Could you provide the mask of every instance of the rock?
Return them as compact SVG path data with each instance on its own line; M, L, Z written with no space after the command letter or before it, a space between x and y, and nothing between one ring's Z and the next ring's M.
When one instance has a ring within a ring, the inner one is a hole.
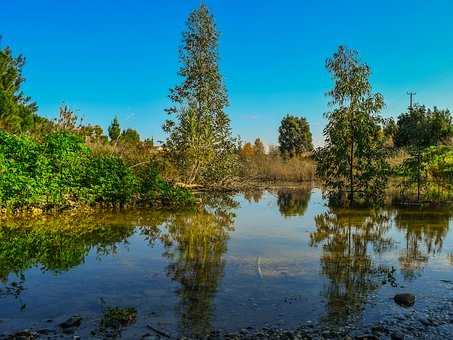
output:
M59 325L61 328L66 329L75 327L79 327L81 323L82 319L80 316L73 316L68 319L60 324Z
M71 327L69 328L64 328L63 327L62 332L67 335L71 335L75 333L76 328L75 327Z
M396 294L394 297L394 301L399 305L405 307L409 307L415 304L415 297L413 294L407 293L403 293L401 294Z
M38 334L43 335L48 335L52 333L56 333L54 331L46 328L42 329L41 329L37 331Z
M396 331L391 334L391 339L394 340L404 340L404 333L403 335L400 331Z
M38 335L35 333L29 330L24 330L14 334L9 337L8 338L8 339L17 340L29 340L38 339Z

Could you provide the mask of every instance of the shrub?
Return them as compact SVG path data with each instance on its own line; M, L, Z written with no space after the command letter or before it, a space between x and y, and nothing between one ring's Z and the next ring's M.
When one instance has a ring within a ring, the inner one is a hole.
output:
M158 165L152 162L142 169L139 175L141 181L140 185L142 201L151 204L159 202L161 204L167 206L176 206L191 205L195 203L194 197L187 189L178 187L164 180L161 176L158 170Z
M83 179L82 192L83 199L90 203L101 203L118 204L123 205L131 201L134 194L137 190L138 181L128 166L119 157L106 155L107 156L98 156L91 158L87 165Z
M160 204L171 205L194 204L193 196L189 191L175 187L162 179L156 167L150 165L146 171L134 173L125 160L114 154L94 154L84 143L81 137L65 131L53 132L45 136L40 143L27 136L17 136L0 130L0 208L5 208L11 210L34 207L43 209L60 208L79 203L114 206L118 205L123 206L130 203L137 203L141 201L154 205Z

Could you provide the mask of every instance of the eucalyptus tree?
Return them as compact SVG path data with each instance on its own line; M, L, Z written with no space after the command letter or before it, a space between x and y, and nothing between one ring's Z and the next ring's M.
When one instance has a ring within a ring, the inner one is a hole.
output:
M228 97L218 65L218 46L219 34L216 28L213 17L205 5L202 5L188 16L187 29L183 34L183 43L180 52L180 60L181 66L179 73L182 79L181 83L170 90L169 97L174 105L166 110L171 117L164 124L164 131L168 133L168 139L164 145L181 170L184 180L189 183L196 181L220 181L231 175L235 167L236 152L235 141L231 135L230 119L225 112L228 102Z
M326 66L332 76L334 87L327 95L331 98L330 105L333 109L325 114L328 122L323 132L325 139L325 145L317 151L318 164L317 169L317 174L324 183L325 191L333 203L351 206L358 202L373 205L381 202L386 185L388 165L386 161L383 136L381 132L382 119L379 114L384 105L383 95L373 92L369 79L371 72L369 66L361 62L356 51L340 46L333 56L327 60Z
M309 151L313 151L312 136L308 122L304 117L299 117L288 115L282 119L279 129L279 149L281 154L286 156L293 157Z

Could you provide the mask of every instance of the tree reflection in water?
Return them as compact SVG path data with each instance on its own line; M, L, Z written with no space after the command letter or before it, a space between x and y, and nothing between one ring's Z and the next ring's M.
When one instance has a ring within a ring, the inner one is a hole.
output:
M311 195L311 188L307 187L308 188L296 189L283 189L277 191L278 198L277 202L281 215L285 217L297 216L301 216L305 214Z
M53 273L59 273L67 271L83 263L90 251L94 250L98 256L102 256L116 253L120 244L127 244L127 240L133 233L136 225L141 224L142 217L140 212L130 212L126 214L116 214L112 213L96 214L81 218L76 218L70 215L63 215L57 218L52 218L27 221L23 220L3 221L0 227L0 281L4 286L0 291L0 296L14 296L18 298L25 286L26 277L25 272L31 268L39 268L44 272L49 271ZM147 220L160 221L159 216L147 216Z
M184 334L205 334L210 331L213 299L223 275L224 266L223 255L226 251L229 232L232 230L235 216L233 210L238 204L231 196L210 195L202 198L204 204L198 210L152 212L140 210L117 213L107 213L80 218L75 218L71 215L33 221L4 221L0 226L0 281L4 287L0 287L0 298L7 296L19 298L25 286L26 274L27 269L38 267L43 271L59 273L69 270L83 263L86 256L93 250L100 256L115 254L119 246L127 243L128 238L138 229L151 246L158 240L165 246L165 255L170 261L167 271L168 277L180 284L178 292L180 300L179 307L181 331Z
M233 230L234 216L232 209L238 204L229 197L216 196L210 198L205 207L196 212L175 214L166 224L167 233L164 237L167 251L166 255L170 261L167 272L169 277L180 284L178 291L180 301L177 310L180 315L180 331L183 336L196 337L207 335L211 330L211 318L213 314L213 300L224 273L224 264L223 255L227 249L227 241L229 237L229 232Z
M368 298L369 293L377 289L382 283L383 278L390 273L390 268L373 263L372 256L368 252L371 246L375 253L380 254L385 252L394 246L392 239L386 235L390 227L390 217L385 212L378 212L351 210L331 210L315 217L316 229L310 236L310 241L312 246L322 245L321 266L321 272L329 281L323 292L327 300L327 321L345 321L350 317L354 318L359 315Z
M243 194L245 199L250 203L255 202L253 203L257 203L261 200L264 193L264 190L256 189L258 190L249 191L245 191Z
M443 241L447 235L449 227L449 223L450 215L448 211L439 211L435 212L431 211L411 210L397 210L395 214L395 226L405 234L405 246L402 250L399 258L401 270L406 279L411 279L418 276L428 261L430 256L434 256L438 254L442 251Z

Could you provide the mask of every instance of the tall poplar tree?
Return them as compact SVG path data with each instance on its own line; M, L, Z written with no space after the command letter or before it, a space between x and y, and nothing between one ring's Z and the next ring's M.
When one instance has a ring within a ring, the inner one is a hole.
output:
M216 28L213 17L205 5L202 5L188 16L187 29L183 34L183 42L180 52L180 60L181 66L179 73L182 79L182 83L170 90L170 98L174 105L166 110L172 117L164 125L164 130L169 135L165 145L181 172L183 178L187 183L198 182L221 181L231 175L235 168L235 140L231 137L230 119L224 111L228 104L228 97L218 65L218 44L219 34Z
M357 51L340 46L336 53L326 61L326 66L332 76L334 87L327 95L331 98L330 104L333 109L325 114L328 123L323 132L325 139L325 145L317 151L318 162L317 171L318 175L323 181L327 193L334 203L351 206L358 202L372 205L377 204L382 200L384 191L386 186L388 165L386 159L383 137L381 133L381 125L383 121L379 114L384 105L383 97L380 93L373 94L369 79L371 72L369 66L360 62Z

